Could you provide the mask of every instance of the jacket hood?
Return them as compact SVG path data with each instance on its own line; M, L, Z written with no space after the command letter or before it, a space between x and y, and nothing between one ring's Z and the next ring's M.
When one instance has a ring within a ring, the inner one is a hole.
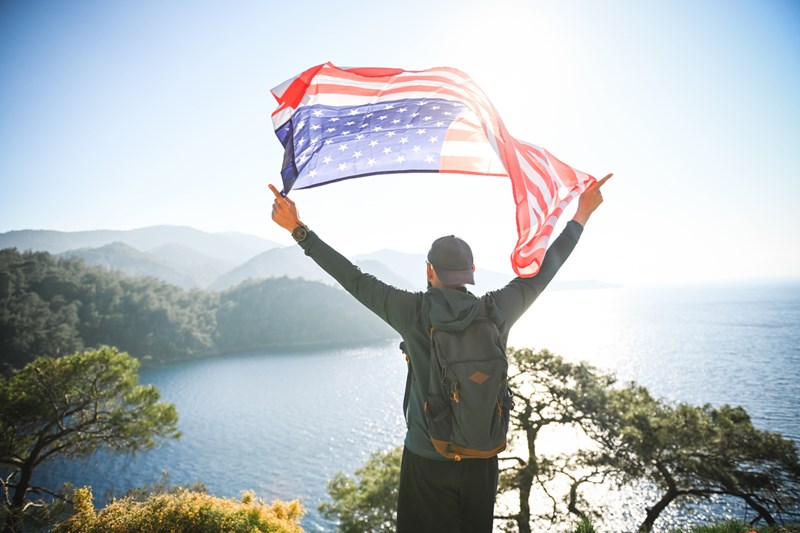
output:
M431 324L438 329L449 331L462 331L474 320L478 313L480 301L477 297L465 290L442 288L429 288L426 293Z

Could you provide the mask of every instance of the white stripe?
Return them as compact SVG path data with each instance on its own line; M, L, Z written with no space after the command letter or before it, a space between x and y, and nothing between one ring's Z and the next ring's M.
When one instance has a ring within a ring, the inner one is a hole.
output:
M525 159L520 159L520 167L524 175L531 181L541 194L546 206L550 206L552 202L552 197L549 192L546 184L540 175L529 164ZM539 216L539 220L544 220L544 214L539 205L538 199L537 201L535 197L529 197L533 200L531 204L531 209L535 211Z

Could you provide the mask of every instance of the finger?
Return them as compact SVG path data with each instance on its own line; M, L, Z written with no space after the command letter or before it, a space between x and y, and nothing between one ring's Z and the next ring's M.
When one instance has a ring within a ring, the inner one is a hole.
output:
M613 173L609 173L598 182L597 186L600 187L613 176Z
M268 184L269 187L271 191L272 191L276 198L284 198L284 196L278 191L274 185L270 184Z

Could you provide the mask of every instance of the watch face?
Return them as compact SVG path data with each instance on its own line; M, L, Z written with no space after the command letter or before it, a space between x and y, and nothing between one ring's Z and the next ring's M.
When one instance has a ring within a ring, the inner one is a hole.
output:
M292 235L294 239L298 242L304 241L307 236L308 232L306 228L302 226L299 226L293 230Z

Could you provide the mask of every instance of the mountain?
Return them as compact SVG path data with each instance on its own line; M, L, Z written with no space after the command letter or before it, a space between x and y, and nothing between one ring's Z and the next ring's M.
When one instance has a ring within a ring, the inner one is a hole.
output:
M83 259L86 264L105 267L110 270L120 271L125 274L141 277L153 277L174 285L189 289L197 286L192 276L170 265L152 254L142 252L124 243L117 242L96 248L85 248L67 251L56 255L60 257L77 257Z
M301 278L311 281L321 281L327 284L333 284L333 280L315 263L303 254L303 250L298 246L291 246L269 250L254 257L223 275L211 284L208 289L217 291L224 290L235 286L247 280L287 277L294 278Z
M188 227L160 225L131 230L99 230L72 232L65 232L50 230L22 230L0 233L0 248L16 248L21 251L29 250L46 251L55 254L71 250L87 248L98 248L116 242L124 243L139 250L149 250L169 244L178 244L206 256L235 265L244 262L262 252L279 246L275 243L255 236L233 232L221 233L208 233Z
M337 285L334 279L325 272L312 260L306 256L301 248L297 246L272 249L257 256L228 272L222 276L209 286L209 290L224 290L235 286L247 280L251 280L286 277L291 278L300 278L311 281L317 281L330 285ZM382 262L372 259L366 258L354 261L362 270L393 286L408 290L420 290L423 285L413 283Z
M190 276L196 286L202 288L207 287L222 275L234 268L237 264L232 261L221 259L203 254L189 247L174 243L169 243L148 250L148 252Z
M187 227L173 226L154 226L135 230L123 231L102 230L81 232L63 232L47 230L25 230L0 233L0 249L13 247L19 250L48 251L55 254L67 252L83 258L90 264L98 264L133 275L152 276L185 288L202 288L217 291L231 288L248 279L299 278L335 285L334 280L325 273L296 246L280 247L276 243L254 236L235 232L212 234ZM426 256L384 249L368 254L358 255L352 259L362 270L393 286L408 290L424 290ZM478 268L475 275L476 285L469 289L478 296L503 286L514 276ZM555 281L549 290L605 288L615 286L593 280Z

